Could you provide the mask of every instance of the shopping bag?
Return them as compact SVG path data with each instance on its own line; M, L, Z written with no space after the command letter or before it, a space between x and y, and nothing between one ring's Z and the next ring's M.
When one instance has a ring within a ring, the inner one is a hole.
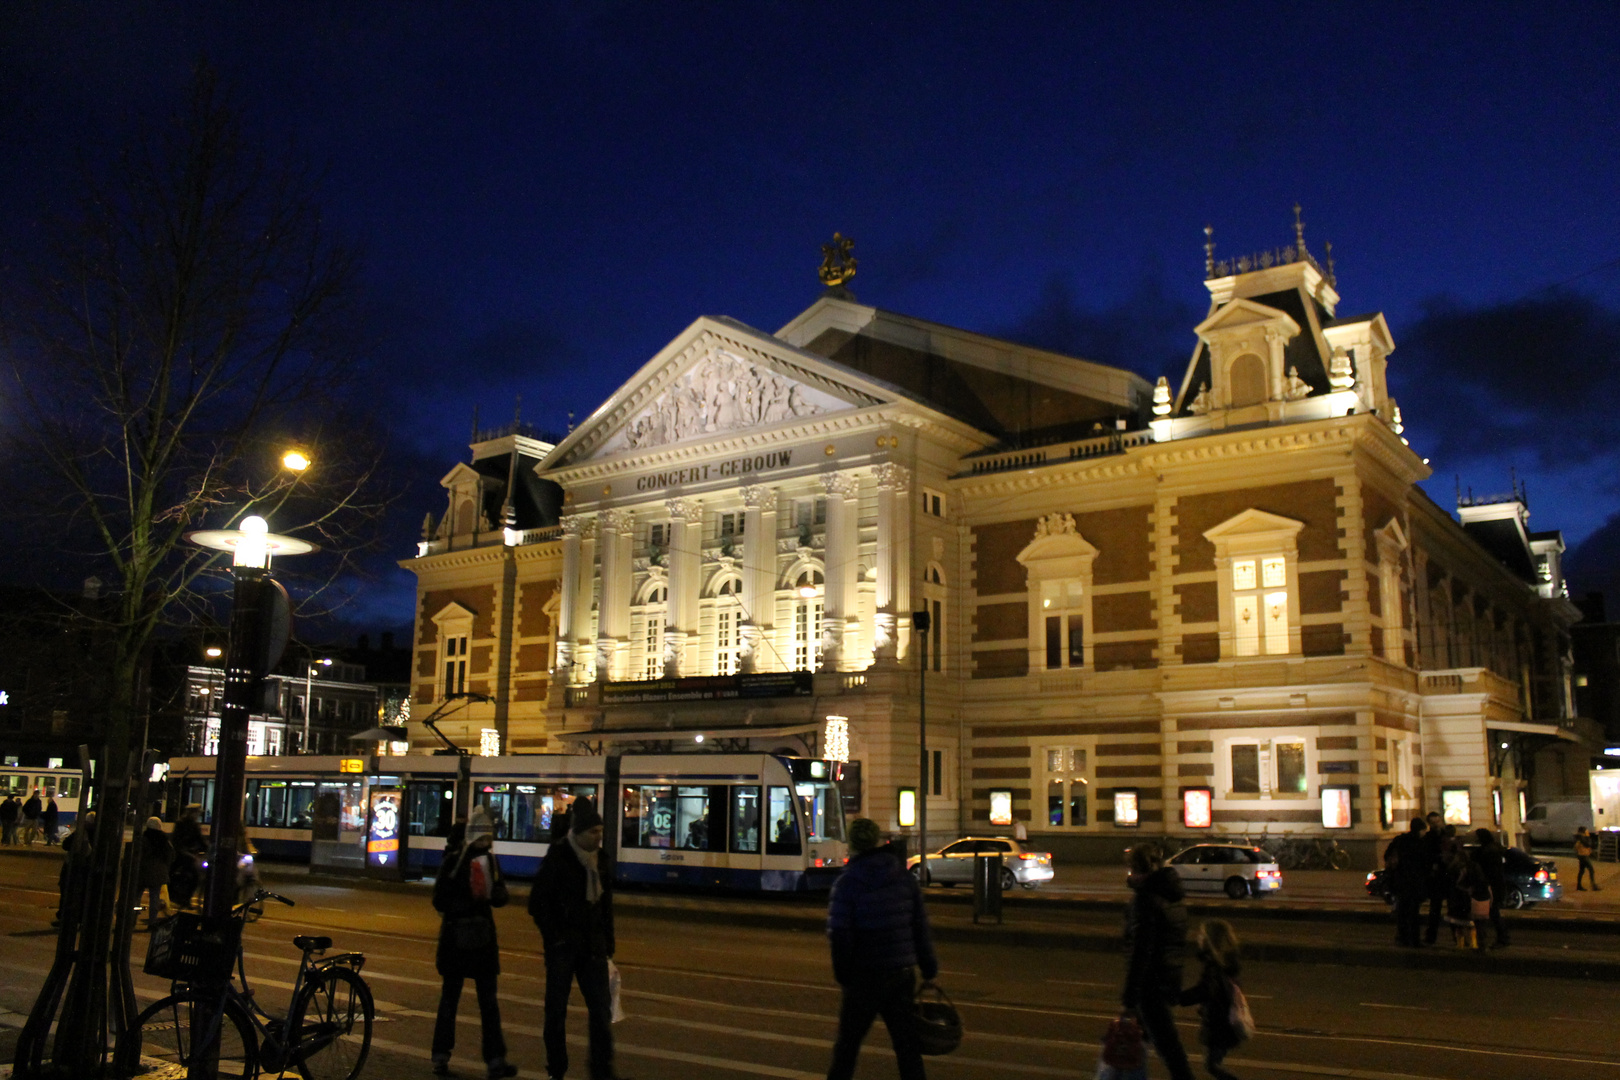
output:
M1111 1022L1103 1038L1100 1063L1118 1071L1107 1079L1112 1080L1115 1075L1123 1080L1134 1075L1145 1067L1145 1051L1141 1029L1134 1017L1122 1016ZM1099 1079L1105 1075L1099 1066Z
M1489 888L1482 886L1475 890L1470 902L1470 913L1473 919L1477 921L1488 920L1491 916L1491 892Z
M611 1023L618 1023L626 1018L621 999L621 978L619 970L614 962L610 959L607 963L611 1010Z
M958 1049L963 1035L963 1027L959 1014L945 992L936 985L928 985L919 990L914 1003L914 1031L919 1048L924 1055L936 1056L948 1054ZM924 997L931 991L933 999Z
M1232 1003L1229 1015L1229 1022L1233 1033L1239 1043L1245 1042L1255 1034L1256 1026L1245 995L1237 983L1231 983Z

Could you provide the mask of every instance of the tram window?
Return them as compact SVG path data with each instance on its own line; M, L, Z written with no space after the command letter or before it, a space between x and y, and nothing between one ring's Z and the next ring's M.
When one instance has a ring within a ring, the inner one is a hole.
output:
M360 783L323 783L318 786L315 809L312 816L313 839L338 840L340 832L357 832L363 830L365 817L360 794Z
M74 798L78 797L81 781L80 777L60 777L58 781L57 796L64 798Z
M675 805L675 790L673 786L655 785L637 785L625 787L624 821L621 846L645 848L669 848L674 846Z
M724 850L725 828L721 818L726 804L724 787L683 786L677 789L676 808L676 834L681 848L689 850Z
M184 805L199 805L202 812L201 821L205 824L211 823L213 804L213 779L189 779L184 782Z
M798 855L802 853L802 846L792 790L784 786L769 786L766 820L769 828L765 852L769 855Z
M286 828L307 829L311 827L312 819L312 807L315 796L315 783L311 781L296 781L289 785L286 818Z
M453 815L453 784L448 782L411 782L407 788L406 806L409 835L418 836L447 836Z
M732 812L730 848L732 852L755 854L759 853L760 788L756 786L737 786L732 788Z
M830 783L796 783L796 793L802 801L808 824L808 839L812 842L844 839L844 832L841 806L837 788Z
M288 787L285 781L250 780L247 785L247 802L244 813L244 824L250 827L263 828L280 828L285 826L286 819Z
M513 797L510 784L485 784L475 787L475 804L472 813L476 818L480 808L488 815L493 829L493 837L498 840L511 840L511 829L513 818Z

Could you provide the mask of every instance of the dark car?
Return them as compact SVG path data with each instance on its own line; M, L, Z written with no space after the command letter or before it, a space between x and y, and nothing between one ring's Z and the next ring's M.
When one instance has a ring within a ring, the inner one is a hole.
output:
M1535 903L1561 900L1563 892L1557 876L1556 864L1552 860L1539 859L1517 848L1505 848L1504 855L1507 886L1501 905L1505 909L1520 909ZM1376 870L1367 875L1365 887L1368 894L1393 905L1395 896L1383 884L1385 870ZM1471 854L1475 845L1469 845L1464 849Z

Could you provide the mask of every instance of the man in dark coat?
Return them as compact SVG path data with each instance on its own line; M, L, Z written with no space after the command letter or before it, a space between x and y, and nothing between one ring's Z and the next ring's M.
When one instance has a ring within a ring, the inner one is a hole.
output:
M589 1074L593 1080L610 1080L614 1075L611 1001L608 963L615 950L612 893L613 867L601 850L605 830L603 820L590 798L579 798L572 804L567 835L553 841L534 881L528 908L543 938L546 972L544 1031L548 1076L561 1079L567 1072L566 1015L572 988L576 980L587 1008L589 1040Z
M42 812L42 803L36 790L23 805L22 809L23 827L23 845L31 846L35 837L40 831L40 820Z
M1428 852L1424 840L1428 825L1423 817L1413 817L1407 832L1396 837L1386 848L1384 856L1386 880L1395 900L1398 946L1421 947L1421 905L1430 888L1430 872L1427 860Z
M834 884L829 901L828 929L834 975L843 990L838 1028L828 1080L848 1080L853 1076L862 1040L880 1014L890 1034L902 1080L923 1080L926 1071L912 1021L918 968L927 986L939 974L920 886L898 858L885 847L880 847L881 833L877 822L862 817L849 824L850 862Z
M207 845L200 826L201 807L195 803L185 807L175 824L171 839L174 853L170 869L169 888L171 903L181 910L189 908L200 881Z
M1423 836L1423 856L1428 869L1427 893L1429 904L1427 924L1423 936L1426 943L1431 945L1437 943L1440 924L1443 918L1450 888L1446 875L1442 816L1436 812L1430 812L1425 817L1427 829Z
M431 1048L434 1075L447 1076L455 1039L457 1010L465 979L474 980L481 1021L482 1051L489 1080L516 1076L517 1068L507 1062L497 992L499 953L493 909L506 905L508 895L488 833L465 843L465 824L456 823L447 838L439 873L434 886L433 905L443 915L436 953L436 968L443 981Z
M1496 937L1491 948L1496 949L1506 947L1510 944L1508 932L1501 913L1501 902L1507 890L1506 870L1504 850L1491 830L1480 828L1474 833L1478 845L1473 854L1473 858L1490 889L1490 920Z
M1187 918L1183 888L1174 867L1163 866L1163 854L1155 843L1137 845L1130 854L1128 883L1134 892L1126 911L1124 941L1128 958L1121 1004L1126 1013L1135 1015L1173 1080L1192 1080L1193 1074L1175 1024L1172 1007L1180 1002L1182 973L1187 947Z
M4 800L0 802L0 844L7 846L13 845L16 841L17 825L21 809L21 805L14 795L8 794Z
M58 805L53 796L48 796L46 805L42 813L42 821L45 839L48 845L53 845L57 843L60 820L60 811Z

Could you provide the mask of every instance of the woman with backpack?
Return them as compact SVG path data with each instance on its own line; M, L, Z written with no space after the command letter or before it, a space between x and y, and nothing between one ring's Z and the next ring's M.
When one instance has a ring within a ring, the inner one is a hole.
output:
M1197 983L1182 993L1180 1003L1184 1005L1199 1004L1201 1021L1200 1040L1206 1049L1205 1065L1209 1073L1218 1080L1237 1080L1221 1063L1225 1056L1249 1037L1253 1028L1246 1001L1236 981L1241 967L1239 944L1231 925L1223 920L1209 920L1202 925L1196 939L1197 956L1202 963L1202 972Z
M465 980L474 980L481 1021L482 1051L489 1080L515 1076L518 1070L507 1062L497 992L499 953L493 909L505 906L509 896L487 832L468 842L465 824L458 822L450 828L433 894L433 905L442 917L435 966L443 981L431 1048L433 1074L447 1076L455 1039L458 1007Z

